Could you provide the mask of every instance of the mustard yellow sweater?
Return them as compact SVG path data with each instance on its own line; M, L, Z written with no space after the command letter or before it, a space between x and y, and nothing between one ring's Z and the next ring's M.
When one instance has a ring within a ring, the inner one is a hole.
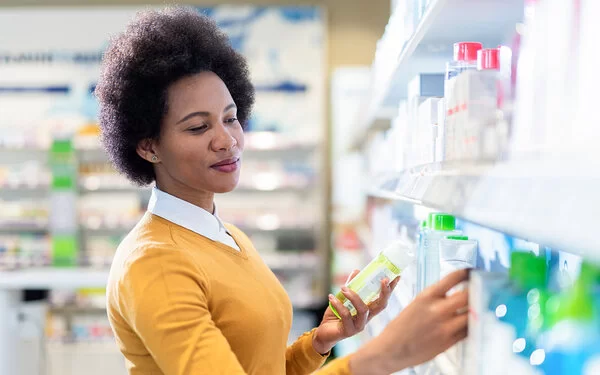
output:
M294 375L309 374L315 371L320 375L350 375L347 358L334 361L328 366L317 371L326 359L312 348L312 331L303 335L290 347L286 347L292 319L292 305L281 284L261 259L248 238L234 226L226 225L241 250L237 251L222 243L216 242L148 212L118 248L111 270L107 290L108 315L118 345L125 358L130 375L244 374L259 375Z

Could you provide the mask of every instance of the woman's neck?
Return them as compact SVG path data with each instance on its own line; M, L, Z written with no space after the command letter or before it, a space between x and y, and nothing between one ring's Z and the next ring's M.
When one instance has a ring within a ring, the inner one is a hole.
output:
M191 188L187 186L179 184L159 183L157 180L156 187L160 190L176 197L199 207L214 215L214 193Z

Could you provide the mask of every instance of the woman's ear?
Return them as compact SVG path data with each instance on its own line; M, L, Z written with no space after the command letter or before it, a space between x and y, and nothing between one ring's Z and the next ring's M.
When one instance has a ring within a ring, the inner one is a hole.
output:
M157 163L161 160L157 154L157 150L155 141L151 139L142 139L138 144L136 150L139 156L148 161L152 163Z

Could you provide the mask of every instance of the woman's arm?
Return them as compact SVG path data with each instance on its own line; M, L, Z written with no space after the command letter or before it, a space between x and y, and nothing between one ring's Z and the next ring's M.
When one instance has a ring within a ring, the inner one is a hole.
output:
M316 373L320 375L387 375L422 363L432 359L438 354L446 350L467 336L467 315L468 295L467 291L459 292L449 296L445 295L450 289L468 278L468 271L462 270L449 275L437 284L425 290L393 320L388 325L380 335L376 337L352 355L336 360Z
M215 325L207 306L207 296L210 286L203 274L186 255L175 249L165 249L155 248L140 257L132 257L118 287L120 310L133 330L139 337L164 374L172 375L197 374L246 374L222 333Z
M325 361L329 356L329 352L322 354L316 351L313 342L316 328L303 334L290 346L286 349L286 375L304 375L312 373L322 366Z
M357 314L353 317L350 312L341 302L330 294L330 300L340 315L341 319L336 316L328 306L319 326L311 331L301 336L292 346L288 347L286 354L286 375L304 375L316 371L324 362L332 348L340 341L361 332L369 320L384 310L393 291L399 280L398 278L390 283L387 279L381 280L381 294L377 300L367 306L356 293L346 288L342 288L342 293L350 300L357 310ZM348 282L357 275L359 271L355 270L350 276Z

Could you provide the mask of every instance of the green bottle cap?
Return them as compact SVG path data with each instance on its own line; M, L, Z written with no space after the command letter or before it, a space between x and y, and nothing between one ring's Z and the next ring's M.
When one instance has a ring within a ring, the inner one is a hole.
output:
M428 226L427 220L423 220L421 223L420 227L423 228L427 228Z
M438 214L439 213L429 213L427 220L426 228L433 228L433 226L434 216Z
M468 236L447 236L446 239L457 240L465 241L468 240Z
M451 215L445 214L435 214L432 219L433 229L439 231L450 231L455 230L455 217Z
M528 290L534 288L544 288L547 283L547 273L548 267L545 259L537 256L531 252L513 251L511 254L511 266L509 272L509 278L517 287Z

